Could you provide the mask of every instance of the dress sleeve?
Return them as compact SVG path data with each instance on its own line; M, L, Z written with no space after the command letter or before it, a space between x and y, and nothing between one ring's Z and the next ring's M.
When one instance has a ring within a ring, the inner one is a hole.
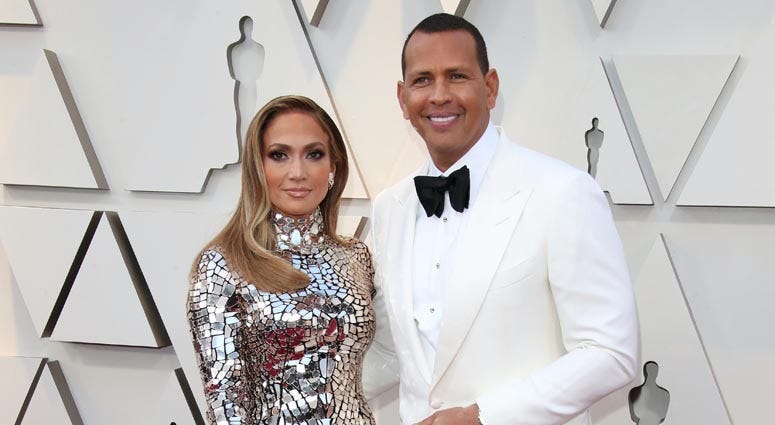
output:
M255 412L255 403L247 377L248 369L245 365L242 345L244 329L244 309L238 299L235 280L222 255L214 250L206 250L201 256L196 273L192 276L188 300L188 317L194 348L196 352L207 401L207 414L209 423L219 425L246 425L253 424L253 412Z

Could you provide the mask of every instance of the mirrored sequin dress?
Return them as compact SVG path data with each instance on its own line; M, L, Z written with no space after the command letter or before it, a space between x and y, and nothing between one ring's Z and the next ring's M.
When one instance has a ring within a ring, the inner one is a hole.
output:
M277 254L290 261L293 267L310 275L310 285L304 289L288 293L274 293L262 291L240 277L218 248L204 250L199 263L198 272L192 279L188 305L188 317L208 401L208 420L214 424L270 424L274 425L375 424L362 392L361 373L363 354L373 338L375 327L374 314L371 304L373 288L373 271L370 254L362 241L346 247L323 234L320 212L311 216L296 220L276 214L272 217L277 233Z

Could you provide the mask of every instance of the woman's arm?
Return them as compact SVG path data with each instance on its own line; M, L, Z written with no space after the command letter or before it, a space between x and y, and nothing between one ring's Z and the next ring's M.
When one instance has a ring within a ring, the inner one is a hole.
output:
M193 343L197 356L207 402L207 415L210 423L220 425L246 425L254 423L255 404L247 377L249 372L245 365L242 351L243 317L244 312L239 302L235 280L222 254L213 250L205 250L200 259L197 273L192 277L188 300L188 317Z

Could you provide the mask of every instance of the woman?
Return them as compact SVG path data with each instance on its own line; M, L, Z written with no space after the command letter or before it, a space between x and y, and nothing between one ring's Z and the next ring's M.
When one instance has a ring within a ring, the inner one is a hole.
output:
M344 140L328 114L310 99L299 96L285 96L271 100L256 114L247 131L240 201L230 221L201 254L192 271L188 316L205 388L210 423L223 424L375 424L362 393L360 376L363 354L373 337L375 326L372 306L373 272L370 254L362 242L342 239L335 234L340 198L349 174Z

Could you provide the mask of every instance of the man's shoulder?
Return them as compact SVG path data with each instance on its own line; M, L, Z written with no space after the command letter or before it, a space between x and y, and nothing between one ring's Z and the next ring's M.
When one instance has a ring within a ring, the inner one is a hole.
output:
M507 138L502 149L498 156L499 160L506 161L515 165L509 168L515 173L519 173L525 178L548 184L561 184L568 181L584 177L587 173L561 160L537 151L533 150Z

